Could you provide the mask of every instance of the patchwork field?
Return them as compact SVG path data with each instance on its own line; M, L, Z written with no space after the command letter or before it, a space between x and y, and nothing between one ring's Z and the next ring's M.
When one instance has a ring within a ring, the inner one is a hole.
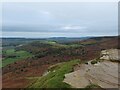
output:
M23 60L27 58L32 56L32 54L30 54L30 53L26 51L21 51L23 50L19 51L15 51L15 49L7 49L9 50L5 50L3 53L2 67L4 67L9 64L15 63L16 61ZM1 66L0 65L0 67L1 67Z

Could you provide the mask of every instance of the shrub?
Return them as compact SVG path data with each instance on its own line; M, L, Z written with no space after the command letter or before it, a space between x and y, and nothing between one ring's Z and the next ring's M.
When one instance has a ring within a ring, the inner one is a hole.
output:
M88 62L86 62L84 63L88 65Z
M96 64L97 62L97 60L93 60L92 62L91 60L91 64Z

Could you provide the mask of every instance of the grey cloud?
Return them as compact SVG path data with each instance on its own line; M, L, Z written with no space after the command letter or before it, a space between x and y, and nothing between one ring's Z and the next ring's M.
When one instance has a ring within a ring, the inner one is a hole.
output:
M66 33L66 32L69 33L76 33L84 31L86 28L81 26L76 25L78 26L75 25L69 26L68 25L62 26L64 25L56 26L46 25L32 26L28 25L30 26L3 26L3 31L6 32L47 32L47 33L51 32Z

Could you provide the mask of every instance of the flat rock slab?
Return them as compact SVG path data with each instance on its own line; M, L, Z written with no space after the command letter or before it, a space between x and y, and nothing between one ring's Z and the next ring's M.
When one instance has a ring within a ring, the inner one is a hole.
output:
M118 62L104 61L93 65L90 63L89 62L87 66L87 64L82 64L80 65L78 70L71 73L65 75L65 78L63 82L67 83L76 88L83 88L92 83L95 84L96 84L103 88L118 88Z

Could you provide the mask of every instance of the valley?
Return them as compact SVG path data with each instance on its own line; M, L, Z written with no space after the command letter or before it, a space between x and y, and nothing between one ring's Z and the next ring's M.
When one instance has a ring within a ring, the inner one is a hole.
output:
M111 52L114 50L119 50L118 43L119 37L117 36L111 36L107 37L100 37L78 38L49 38L37 39L13 38L11 39L3 38L2 61L2 66L0 66L1 67L3 72L2 75L3 88L89 88L93 86L95 88L106 88L110 86L111 88L115 88L119 85L117 81L118 79L117 66L119 63L119 59L117 56L117 61L113 62L114 58L115 60L117 55L118 57L117 51ZM107 82L111 83L115 83L115 87L113 84L112 85L108 84L103 84L104 80L106 82L106 79L99 77L96 76L100 74L104 76L102 77L114 78L111 80L115 82L112 82L108 79ZM112 53L112 54L107 55L111 58L105 59L106 54L104 54L105 50ZM113 73L113 69L115 69L114 71ZM96 71L100 70L100 72ZM96 80L93 79L98 79Z

